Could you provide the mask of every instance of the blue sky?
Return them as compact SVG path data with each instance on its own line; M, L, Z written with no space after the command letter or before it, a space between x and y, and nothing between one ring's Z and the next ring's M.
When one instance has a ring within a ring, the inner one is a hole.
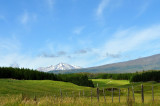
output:
M158 0L6 0L0 0L0 66L9 66L17 64L21 67L37 69L35 68L42 67L58 64L60 62L76 65L83 67L89 67L118 62L130 60L138 58L152 55L160 53L160 7L159 9L160 1Z

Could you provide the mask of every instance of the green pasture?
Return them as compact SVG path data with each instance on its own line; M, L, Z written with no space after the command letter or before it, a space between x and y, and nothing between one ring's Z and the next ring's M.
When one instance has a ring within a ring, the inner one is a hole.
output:
M117 88L121 87L119 88L124 87L131 85L129 84L131 83L127 80L119 80L105 79L92 79L92 80L96 88L97 86L97 82L98 84L98 86L101 88L105 87L106 88L119 87Z
M152 84L154 87L154 91L155 95L156 95L160 94L160 83L154 82L146 82L130 83L129 81L125 80L121 80L103 79L92 79L93 82L95 86L95 88L80 86L76 85L72 83L66 82L57 81L45 80L23 80L5 79L0 79L0 96L6 95L23 94L21 93L33 96L35 95L40 96L48 95L50 96L55 95L59 96L60 94L60 89L65 96L67 92L68 97L70 94L70 96L74 93L75 95L79 95L79 92L87 92L85 93L88 97L90 94L92 88L93 92L93 93L96 97L96 91L97 83L100 90L101 90L104 88L115 88L124 90L124 94L128 92L126 91L129 86L130 90L132 90L132 86L134 87L135 93L140 94L141 88L141 84L143 84L144 88L144 92L148 94L151 94L152 90ZM117 91L118 93L118 90Z
M91 89L88 87L79 86L72 83L66 82L57 81L45 80L22 80L6 79L0 79L0 96L10 95L19 94L23 94L21 93L28 95L35 96L33 95L42 96L47 96L45 95L51 96L55 95L59 96L60 95L60 91L61 89L62 93L68 93L68 95L71 95L72 92L78 92L83 90L88 91Z

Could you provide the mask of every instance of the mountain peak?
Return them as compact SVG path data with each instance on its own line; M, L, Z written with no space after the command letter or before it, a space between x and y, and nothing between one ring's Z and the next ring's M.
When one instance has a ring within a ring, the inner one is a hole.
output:
M62 63L58 63L58 64L54 66L55 65L52 65L48 67L41 67L36 70L42 71L46 71L45 72L49 71L60 70L69 70L76 69L80 69L81 67L68 64L64 63L60 62Z
M69 64L63 63L62 62L57 64L59 66L67 65Z

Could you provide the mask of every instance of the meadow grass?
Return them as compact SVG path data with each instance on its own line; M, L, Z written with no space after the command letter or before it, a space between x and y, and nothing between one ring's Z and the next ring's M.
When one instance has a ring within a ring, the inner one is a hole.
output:
M6 79L0 79L0 96L6 95L10 94L8 95L20 94L22 93L33 96L35 95L40 96L44 96L48 95L49 96L58 95L60 91L60 88L63 92L67 92L69 94L73 93L72 92L72 91L77 92L81 90L89 91L90 89L90 87L85 87L76 85L72 83L66 82L57 81L45 80L22 80Z
M47 80L24 80L4 79L0 79L0 106L20 106L18 105L27 106L32 106L36 105L43 106L53 106L51 105L60 106L98 106L96 105L103 106L117 106L121 105L127 106L125 105L133 106L131 105L137 106L146 105L144 106L160 105L160 84L156 82L147 82L143 83L144 87L144 98L145 96L144 105L141 101L141 86L142 82L136 83L130 83L129 81L125 80L100 79L92 79L92 80L96 87L97 83L99 83L100 95L100 100L98 103L97 100L96 88L85 87L76 85L68 82L55 81ZM132 91L131 87L132 85L134 86L135 98L135 103L134 103L132 95ZM129 91L130 98L128 104L127 101L127 88L130 87L130 93ZM152 101L152 85L154 85L154 91L155 99L153 103ZM108 88L118 88L116 89L115 89L113 95L114 95L113 99L114 99L112 104L112 91L106 89ZM106 103L104 100L103 93L102 89L105 88ZM121 100L119 104L119 101L119 87L121 90ZM91 88L92 90L92 103L91 100ZM60 88L62 92L62 96L61 98L60 92ZM80 90L81 92L79 96L79 94ZM83 94L83 90L84 92L84 97Z
M106 88L117 87L123 87L131 84L130 83L128 80L119 80L105 79L92 79L93 82L96 87L98 82L99 87L101 88L106 87L104 88L108 87Z

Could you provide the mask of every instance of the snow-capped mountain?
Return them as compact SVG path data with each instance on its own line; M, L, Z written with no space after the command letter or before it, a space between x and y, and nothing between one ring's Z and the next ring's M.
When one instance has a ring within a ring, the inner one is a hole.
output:
M63 63L58 63L60 64L54 65L56 66L52 65L48 67L41 67L36 70L42 71L49 72L47 71L60 70L67 70L76 69L80 69L81 67L73 65L71 65Z
M19 68L19 64L17 63L13 63L9 66L15 68Z

